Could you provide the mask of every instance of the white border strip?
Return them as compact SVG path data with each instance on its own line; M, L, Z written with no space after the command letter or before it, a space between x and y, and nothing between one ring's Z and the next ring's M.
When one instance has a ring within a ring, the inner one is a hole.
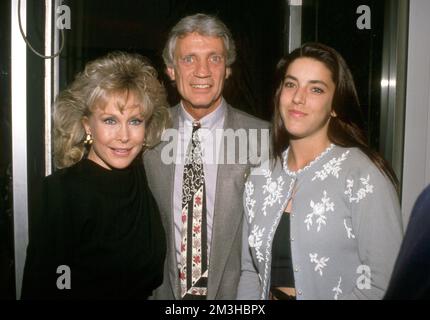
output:
M44 97L45 111L45 175L49 175L52 171L51 158L52 153L51 146L52 146L51 139L51 119L52 91L52 67L53 63L52 59L45 59L44 89L45 91ZM49 57L52 53L52 8L52 0L45 0L45 55Z
M11 11L11 96L12 118L12 154L13 176L13 197L14 231L15 266L16 296L19 300L21 293L21 288L26 248L28 241L28 208L27 185L27 66L26 45L20 33L18 21L18 0L12 0ZM26 0L21 0L21 16L24 33L26 32Z
M59 78L60 70L60 55L53 59L53 84L52 88L53 88L52 96L53 98L51 102L53 102L55 98L58 94L59 92L60 82ZM54 25L53 35L54 39L54 52L59 52L60 48L60 30ZM62 1L63 0L55 0L55 10L61 5ZM54 13L54 18L55 16L56 18L56 13ZM51 108L52 112L55 109ZM62 39L63 42L66 39ZM55 18L54 19L55 22Z
M289 0L289 5L292 6L302 6L302 0Z
M302 39L301 38L302 34L301 29L302 31L302 5L301 1L289 1L289 8L290 14L288 18L289 27L288 44L288 51L290 52L297 48L301 46Z

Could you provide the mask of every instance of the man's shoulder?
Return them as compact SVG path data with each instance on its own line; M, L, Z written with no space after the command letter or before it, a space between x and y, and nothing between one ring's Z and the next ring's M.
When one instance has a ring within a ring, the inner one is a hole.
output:
M249 128L266 129L270 127L270 123L267 121L263 120L244 111L235 108L229 105L228 107L231 114L234 118L234 123L240 127Z
M168 107L168 111L171 117L173 117L173 118L178 115L179 110L180 106L180 104L175 104L177 105L171 106L169 109Z

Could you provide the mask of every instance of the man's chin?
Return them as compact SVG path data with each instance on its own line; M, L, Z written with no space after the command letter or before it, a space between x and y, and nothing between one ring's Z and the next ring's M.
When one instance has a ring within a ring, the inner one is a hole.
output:
M214 109L221 104L221 100L219 101L208 101L210 102L204 101L195 101L189 102L191 101L183 102L183 103L186 107L194 109Z

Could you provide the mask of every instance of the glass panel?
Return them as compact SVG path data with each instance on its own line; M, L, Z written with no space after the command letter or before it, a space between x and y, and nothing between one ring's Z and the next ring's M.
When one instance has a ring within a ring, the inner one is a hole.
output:
M345 59L352 72L356 85L365 120L365 126L368 132L369 142L372 147L379 149L380 104L381 90L382 53L384 18L384 1L377 0L373 1L359 1L353 0L349 1L335 0L303 0L302 42L316 41L324 43L336 49ZM356 13L358 7L363 4L368 6L371 12L370 29L358 29L357 20L361 15Z

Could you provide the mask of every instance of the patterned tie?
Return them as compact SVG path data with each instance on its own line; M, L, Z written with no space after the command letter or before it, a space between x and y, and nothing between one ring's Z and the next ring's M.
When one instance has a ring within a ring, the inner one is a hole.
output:
M208 264L207 245L206 197L201 145L197 130L201 127L198 122L193 122L192 136L185 161L183 178L182 197L182 217L181 267L179 274L181 286L181 295L182 299L206 299L207 291Z

